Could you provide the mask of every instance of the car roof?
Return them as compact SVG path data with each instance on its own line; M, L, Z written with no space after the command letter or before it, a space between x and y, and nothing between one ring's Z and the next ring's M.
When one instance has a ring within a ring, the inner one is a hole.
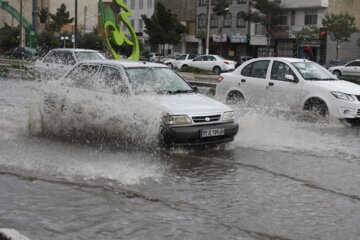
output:
M109 60L103 59L105 60L89 60L81 61L81 63L87 63L92 64L90 63L100 64L104 64L117 66L121 66L125 68L138 67L167 67L167 68L169 67L163 64L145 61L124 60Z
M51 50L58 51L65 51L80 52L99 52L99 51L91 49L87 49L75 48L56 48Z
M260 58L255 58L251 59L251 61L262 60L280 60L290 62L311 62L310 60L298 58L284 57L262 57Z

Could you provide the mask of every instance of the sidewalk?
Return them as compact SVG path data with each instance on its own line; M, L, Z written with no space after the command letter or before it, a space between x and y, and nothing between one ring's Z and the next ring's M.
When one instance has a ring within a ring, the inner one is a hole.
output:
M197 74L186 72L176 72L192 85L196 86L215 87L216 87L217 84L219 82L217 81L219 76L218 75L208 74Z

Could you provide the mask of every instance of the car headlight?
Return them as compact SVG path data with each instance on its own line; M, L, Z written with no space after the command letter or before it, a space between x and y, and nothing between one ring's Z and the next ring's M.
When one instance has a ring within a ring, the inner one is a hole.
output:
M166 115L164 116L163 117L163 123L167 125L182 125L191 124L192 122L192 120L186 115Z
M331 92L332 95L339 99L345 100L348 101L352 101L356 100L352 97L352 95L340 92L334 91L336 92Z
M223 117L223 121L234 121L235 119L235 115L233 111L227 111L229 112L224 112Z

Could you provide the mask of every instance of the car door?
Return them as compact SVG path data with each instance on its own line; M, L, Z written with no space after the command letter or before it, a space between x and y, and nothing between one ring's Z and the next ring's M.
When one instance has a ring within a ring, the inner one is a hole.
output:
M240 88L243 92L245 99L249 105L256 105L263 104L265 100L266 91L267 83L266 78L270 61L271 60L260 60L249 63L242 68L240 75L237 79L236 83Z
M72 52L70 51L58 51L57 54L55 62L57 65L58 71L58 75L61 76L68 72L68 71L72 69L73 65L75 65L76 61L74 56Z
M200 68L202 69L205 61L206 60L206 56L200 56L196 58L195 58L191 61L190 61L188 65L193 67Z
M354 76L360 76L360 61L353 61L351 62L350 62L343 67L343 73L342 73L343 75Z
M269 76L267 80L266 93L266 100L265 102L269 107L274 108L284 109L288 110L290 108L299 108L301 102L301 98L302 82L299 82L299 76L295 75L296 69L286 63L282 61L274 60L271 65L271 70ZM293 80L289 79L289 75L292 76Z

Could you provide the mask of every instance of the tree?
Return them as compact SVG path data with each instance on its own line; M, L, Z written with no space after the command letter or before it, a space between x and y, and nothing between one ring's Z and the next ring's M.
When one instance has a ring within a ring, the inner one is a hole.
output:
M50 14L51 21L49 25L49 29L58 32L60 32L61 28L65 25L69 23L73 22L74 18L69 18L69 11L66 11L66 5L64 4L60 4L62 5L58 8L57 9L56 14Z
M39 19L40 23L40 27L41 31L41 33L44 29L45 24L48 22L49 17L49 13L48 8L41 8L38 14Z
M228 9L230 5L230 4L229 0L221 0L220 2L219 0L213 8L213 13L214 11L216 15L222 17L222 21L223 19L223 17L228 13ZM221 38L220 45L220 56L222 52L222 40L223 30L222 26L223 24L221 21L220 26L220 34Z
M11 27L5 23L5 26L1 28L0 29L0 48L2 48L4 50L8 50L19 45L20 44L19 37L20 32L19 27Z
M61 42L60 41L59 37L56 37L53 31L42 31L37 37L37 41L39 48L39 55L41 56L47 53L50 49L60 47Z
M150 43L155 44L163 44L163 48L165 43L172 44L178 44L181 38L181 34L187 32L187 28L181 24L176 15L171 12L171 10L166 10L164 6L160 3L157 3L154 15L149 18L145 15L142 15L142 18L145 24L146 32L149 36Z
M314 26L305 26L299 31L295 32L295 36L297 40L302 42L304 44L310 44L312 40L317 39L319 39L320 30L318 27Z
M338 59L338 54L339 44L343 42L349 42L351 36L356 30L355 17L346 13L345 14L341 13L339 14L331 14L326 16L322 21L322 23L324 27L327 31L332 41L336 41L336 59Z
M94 32L90 33L87 33L79 35L78 43L78 47L81 48L99 50L103 50L102 38L99 36Z
M271 35L271 31L279 22L279 17L281 13L281 7L280 9L281 0L251 0L250 5L251 3L251 9L248 13L242 12L241 16L245 21L249 21L262 24L265 27L266 31L267 43L268 53L269 55L269 46Z

